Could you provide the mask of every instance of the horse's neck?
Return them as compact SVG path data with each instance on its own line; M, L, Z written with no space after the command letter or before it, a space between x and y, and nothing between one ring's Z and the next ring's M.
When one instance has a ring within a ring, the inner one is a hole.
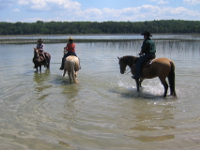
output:
M131 68L133 64L134 64L136 59L137 59L137 57L131 56L126 56L127 65Z
M39 53L36 51L34 51L34 58L39 58Z

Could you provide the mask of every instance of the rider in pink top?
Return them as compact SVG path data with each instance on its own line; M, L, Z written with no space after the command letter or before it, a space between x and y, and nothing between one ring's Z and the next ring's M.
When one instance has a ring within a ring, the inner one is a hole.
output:
M64 51L67 51L67 53L63 56L61 65L60 70L63 70L64 68L64 64L66 57L68 57L70 55L76 56L77 57L75 49L76 44L74 42L73 44L73 39L71 36L68 40L69 42L65 48L64 46Z

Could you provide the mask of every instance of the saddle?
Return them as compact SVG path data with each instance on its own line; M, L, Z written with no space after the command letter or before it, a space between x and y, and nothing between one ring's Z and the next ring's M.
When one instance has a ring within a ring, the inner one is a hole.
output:
M143 63L142 67L147 67L151 65L154 60L155 59L150 59L152 60L149 60Z

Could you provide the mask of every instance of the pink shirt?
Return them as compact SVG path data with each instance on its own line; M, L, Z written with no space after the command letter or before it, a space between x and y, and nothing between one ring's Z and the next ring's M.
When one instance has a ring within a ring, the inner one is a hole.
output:
M69 52L75 52L73 53L77 52L75 50L75 43L68 43L66 47L66 50Z

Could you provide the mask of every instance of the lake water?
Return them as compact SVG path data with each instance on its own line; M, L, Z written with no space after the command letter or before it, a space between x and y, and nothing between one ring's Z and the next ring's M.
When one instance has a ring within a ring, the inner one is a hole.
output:
M79 72L78 77L79 84L70 84L67 76L63 78L62 73L59 69L64 47L67 43L45 44L45 51L49 52L52 56L50 71L43 68L41 73L34 72L32 60L34 44L0 44L0 137L0 150L64 150L68 149L73 150L77 149L84 150L98 150L102 149L111 150L156 150L163 149L178 150L176 149L195 150L200 149L200 101L199 97L200 85L200 39L198 35L194 37L189 35L180 37L187 40L168 40L171 36L166 35L164 36L156 36L164 39L155 40L157 51L157 57L166 57L172 59L176 66L176 90L178 98L176 100L172 97L163 98L163 87L158 78L144 81L142 90L138 93L136 90L135 82L131 77L130 71L127 67L127 73L121 76L117 57L128 55L136 55L140 50L142 43L142 37L138 37L140 40L125 42L105 42L77 43L76 48L77 54L81 61L82 68ZM120 36L111 36L111 38L120 38ZM130 34L127 38L131 38Z

